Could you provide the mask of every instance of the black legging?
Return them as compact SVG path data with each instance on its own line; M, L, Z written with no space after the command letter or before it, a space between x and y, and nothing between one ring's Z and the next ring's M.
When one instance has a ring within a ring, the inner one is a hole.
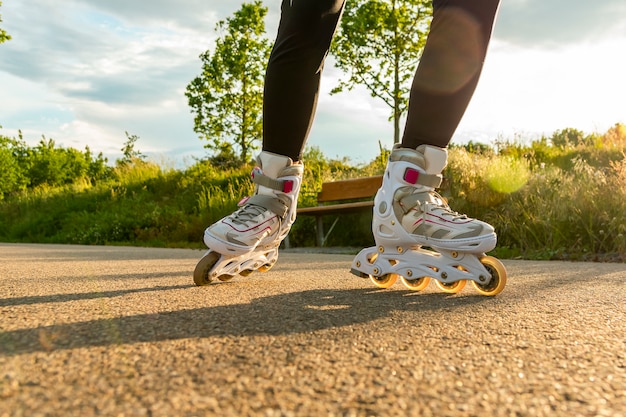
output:
M416 149L422 143L446 148L464 113L479 79L500 0L434 0L431 28L411 89L407 119L402 141L404 147ZM263 150L288 156L295 160L300 160L313 120L317 104L321 74L331 41L338 24L346 0L283 0L281 18L276 41L268 63L265 84L264 109L264 129Z

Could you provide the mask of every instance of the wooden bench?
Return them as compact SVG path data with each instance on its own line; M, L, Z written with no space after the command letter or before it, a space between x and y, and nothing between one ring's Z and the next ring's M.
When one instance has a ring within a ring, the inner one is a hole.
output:
M338 217L330 228L325 236L323 226L322 217L326 215L340 214L364 211L372 208L374 204L373 198L380 187L382 183L382 176L369 177L336 181L323 183L321 192L318 193L317 200L318 206L312 207L303 207L297 209L297 216L316 216L316 238L318 246L323 246L328 236L338 221Z

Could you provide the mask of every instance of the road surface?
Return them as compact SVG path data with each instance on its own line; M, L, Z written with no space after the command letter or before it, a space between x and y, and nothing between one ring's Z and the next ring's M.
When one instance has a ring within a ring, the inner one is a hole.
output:
M349 273L351 255L283 253L272 271L205 287L194 287L191 274L202 252L196 250L85 246L0 244L0 417L21 416L379 416L626 416L626 264L504 261L509 273L509 284L497 298L477 295L469 284L459 295L444 295L432 285L420 294L406 290L400 283L384 291Z

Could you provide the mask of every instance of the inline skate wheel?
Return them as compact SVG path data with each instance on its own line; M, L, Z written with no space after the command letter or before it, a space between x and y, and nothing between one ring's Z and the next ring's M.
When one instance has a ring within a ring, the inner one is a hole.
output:
M409 280L404 277L400 277L402 282L409 290L414 291L421 291L425 289L430 283L431 282L431 278L427 277L423 277L413 280Z
M379 277L371 276L370 275L370 279L374 284L376 287L383 289L388 288L394 285L399 275L395 274L386 274Z
M210 284L212 280L209 276L209 272L219 259L221 255L218 253L211 251L204 256L198 263L195 268L194 273L194 283L198 286L202 286Z
M485 285L483 285L475 281L473 281L474 288L482 295L487 296L494 296L500 293L505 287L507 280L507 271L501 261L491 256L485 256L480 259L481 264L489 271L492 276L491 281Z
M439 289L446 293L453 294L455 294L461 292L465 286L467 282L466 280L460 280L455 282L449 283L444 283L440 281L436 281L436 284Z

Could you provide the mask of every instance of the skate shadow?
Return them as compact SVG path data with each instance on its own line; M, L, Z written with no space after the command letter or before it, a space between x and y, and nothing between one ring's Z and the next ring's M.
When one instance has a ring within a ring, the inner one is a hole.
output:
M75 275L63 276L54 277L57 281L74 282L83 282L87 279L96 279L99 281L118 281L126 279L136 279L144 281L148 279L163 279L175 277L184 277L189 275L189 269L182 269L177 271L163 272L162 271L156 272L122 273L115 272L108 274L104 274L98 273L97 275L87 276L79 276Z
M11 356L29 353L78 348L176 340L194 338L204 338L232 336L283 335L310 333L322 330L371 322L397 311L426 312L440 310L447 310L482 303L488 303L494 300L481 296L450 297L440 293L428 294L417 294L407 291L392 291L367 288L343 290L310 290L255 299L251 303L210 307L153 314L147 314L48 326L10 331L0 333L0 354Z
M175 285L173 286L160 286L145 288L109 291L103 291L83 293L60 294L37 296L30 296L10 298L0 299L0 307L16 306L23 305L29 305L66 302L95 299L121 297L129 294L147 292L174 290L195 287L192 285Z

